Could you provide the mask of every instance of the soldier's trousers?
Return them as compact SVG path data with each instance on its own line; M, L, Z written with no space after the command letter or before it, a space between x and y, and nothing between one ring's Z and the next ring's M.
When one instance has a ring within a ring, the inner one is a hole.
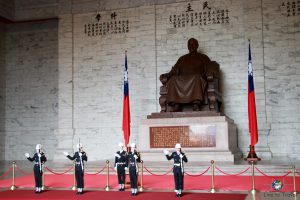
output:
M174 178L175 186L175 190L183 190L184 180L184 175L181 170L181 167L174 167L173 170Z
M117 169L118 179L118 183L121 184L125 184L125 180L126 176L125 171L125 167L122 166L118 166Z
M130 167L129 170L130 180L131 188L137 188L138 186L138 174L135 167Z
M41 173L39 165L35 165L34 167L34 171L35 183L36 187L42 187L42 171Z
M81 168L82 167L78 168L76 167L75 171L75 175L77 186L77 188L84 188L84 173Z

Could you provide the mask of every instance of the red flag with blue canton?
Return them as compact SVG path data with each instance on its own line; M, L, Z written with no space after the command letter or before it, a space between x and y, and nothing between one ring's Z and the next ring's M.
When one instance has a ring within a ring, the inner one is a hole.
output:
M123 107L123 117L122 128L124 136L125 144L126 146L129 142L130 132L130 113L129 96L129 91L128 74L127 56L127 53L125 53L125 61L124 78L124 90Z
M252 62L251 53L250 42L249 45L249 49L248 68L248 115L249 127L249 131L251 139L251 146L254 146L258 141L258 130L257 125L256 106L255 99L254 82L253 75Z

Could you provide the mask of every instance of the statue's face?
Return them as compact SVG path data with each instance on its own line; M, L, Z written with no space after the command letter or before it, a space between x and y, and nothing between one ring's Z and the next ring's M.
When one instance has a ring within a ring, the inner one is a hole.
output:
M198 46L198 41L197 40L192 38L192 40L191 38L188 42L188 48L189 52L196 52L198 48L199 44Z

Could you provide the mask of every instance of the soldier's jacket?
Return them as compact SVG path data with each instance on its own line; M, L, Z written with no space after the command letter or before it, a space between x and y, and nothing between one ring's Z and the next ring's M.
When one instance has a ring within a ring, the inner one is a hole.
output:
M38 153L36 153L32 156L34 157L28 157L27 159L32 162L33 162L34 160L35 164L39 164L39 158ZM41 154L41 164L45 163L47 160L47 159L44 153L43 152L39 154Z
M131 170L136 169L134 170L138 171L138 165L137 165L140 161L141 163L140 154L136 151L132 152L129 152L128 156L128 160L129 170ZM137 158L136 160L135 156L136 154Z
M120 166L124 167L124 168L128 166L128 155L126 151L117 151L116 154L117 154L121 157L120 158L116 156L115 157L115 162L114 166L116 167Z
M80 152L82 153L82 156L80 159L79 152L77 152L79 151L75 152L73 156L68 155L67 157L71 160L75 160L75 168L82 168L84 167L84 161L87 161L87 156L85 152L84 151ZM83 166L81 166L81 158L82 158L82 164Z
M177 152L174 152L170 155L166 155L167 159L169 160L174 159L174 168L179 167L183 169L184 168L183 163L184 162L187 162L188 161L187 158L183 152L182 154L182 151L179 155ZM181 164L181 160L180 155L181 153L183 157L182 156L182 161L183 161Z

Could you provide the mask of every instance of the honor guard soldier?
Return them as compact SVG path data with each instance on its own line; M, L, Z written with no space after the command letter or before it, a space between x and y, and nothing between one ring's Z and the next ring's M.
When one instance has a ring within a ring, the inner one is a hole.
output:
M129 167L129 171L131 187L131 194L132 196L136 196L137 195L138 181L138 163L142 161L140 159L140 155L136 150L136 145L137 144L133 143L131 145L131 153L130 151L128 155Z
M70 156L67 151L63 153L71 160L75 160L75 175L77 186L77 194L83 194L84 182L84 161L87 161L87 156L85 152L83 151L83 147L81 143L78 143L77 146L78 151L75 152L73 156Z
M34 170L35 183L36 189L35 193L41 193L42 189L42 183L43 165L47 160L46 156L45 155L42 151L41 148L42 148L41 144L37 144L36 147L36 153L34 153L33 157L30 157L29 153L25 153L25 155L29 161L34 162L34 166L33 170Z
M116 152L115 157L115 170L117 171L119 187L119 191L125 191L125 179L126 177L125 170L127 170L128 163L128 159L127 157L128 155L126 151L124 151L124 146L122 142L120 142L118 146L119 146L120 150Z
M184 183L184 168L183 161L186 162L187 162L187 158L183 152L181 150L181 146L178 142L175 146L176 151L174 152L170 155L168 150L164 150L164 154L165 154L167 159L169 160L174 159L173 174L174 174L175 188L176 196L181 198L183 189Z

